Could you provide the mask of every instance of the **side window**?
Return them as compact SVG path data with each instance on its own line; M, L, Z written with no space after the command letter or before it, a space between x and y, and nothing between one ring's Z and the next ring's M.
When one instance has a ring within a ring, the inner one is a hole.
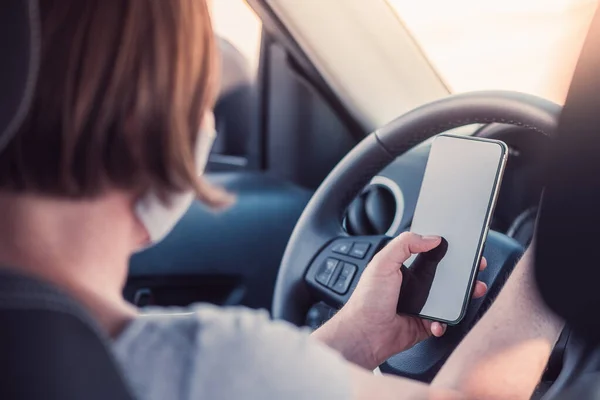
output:
M256 82L260 52L261 32L262 28L260 20L244 0L213 0L211 6L213 25L216 33L221 54L221 87L219 97L215 107L216 126L218 135L210 160L210 170L230 170L243 169L248 165L249 157L249 145L250 133L256 126L257 109L256 98Z

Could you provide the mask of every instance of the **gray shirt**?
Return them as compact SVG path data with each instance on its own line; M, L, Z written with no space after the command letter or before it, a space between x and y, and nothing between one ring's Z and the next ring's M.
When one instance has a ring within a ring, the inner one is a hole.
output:
M199 305L189 309L152 309L146 314L135 319L114 342L113 350L133 391L139 400L254 399L284 399L288 400L319 399L347 399L351 398L349 373L347 363L339 354L310 337L308 331L299 329L287 323L271 321L265 311L254 311L240 307L219 308L211 305Z

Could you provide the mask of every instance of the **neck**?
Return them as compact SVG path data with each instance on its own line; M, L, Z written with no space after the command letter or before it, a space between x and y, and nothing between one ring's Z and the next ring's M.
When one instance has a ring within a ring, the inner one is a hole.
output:
M135 314L134 308L128 305L122 297L122 289L127 276L128 262L131 250L134 246L133 240L136 227L123 194L112 193L90 201L55 199L30 195L20 195L0 193L0 244L0 265L49 282L64 290L87 308L101 325L114 337Z

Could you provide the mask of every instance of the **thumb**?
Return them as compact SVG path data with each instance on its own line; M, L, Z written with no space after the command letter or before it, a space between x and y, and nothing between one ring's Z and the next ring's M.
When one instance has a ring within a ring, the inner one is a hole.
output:
M415 254L429 251L437 247L441 242L441 237L437 236L422 236L412 232L404 232L390 242L380 252L377 256L380 265L395 269L399 269L402 264L413 254Z

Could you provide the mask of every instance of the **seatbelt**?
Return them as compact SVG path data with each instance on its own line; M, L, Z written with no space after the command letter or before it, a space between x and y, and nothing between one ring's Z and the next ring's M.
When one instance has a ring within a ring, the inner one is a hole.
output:
M600 342L600 279L600 11L597 11L593 19L578 62L559 123L557 137L551 147L546 170L546 184L537 226L535 250L535 274L542 297L551 309L564 318L575 331L589 339Z

